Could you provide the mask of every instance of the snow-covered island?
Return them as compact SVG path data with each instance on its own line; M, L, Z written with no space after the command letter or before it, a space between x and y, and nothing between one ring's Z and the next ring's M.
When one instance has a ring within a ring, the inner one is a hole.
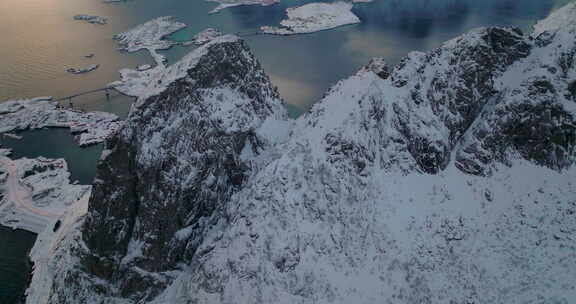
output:
M207 43L213 40L218 37L222 36L221 32L213 28L208 28L193 36L193 40L195 44L200 45Z
M122 124L117 115L111 113L95 111L93 112L85 112L61 108L58 103L54 101L49 97L41 97L32 99L7 101L0 104L0 134L19 130L36 129L50 127L60 127L69 128L72 134L77 134L76 138L80 146L86 146L102 142L118 130Z
M82 199L87 201L92 186L71 184L69 179L70 175L66 161L62 159L49 159L41 157L34 159L25 158L13 160L6 156L10 151L0 148L0 224L15 229L23 229L35 233L40 233L51 223L56 222L65 212L69 206Z
M191 44L200 45L200 47L184 57L181 61L169 67L165 65L165 58L157 53L156 50L169 48L178 43L173 41L165 40L165 37L185 27L185 24L177 22L171 17L167 16L154 19L138 26L133 29L121 34L115 36L128 52L132 52L144 49L148 50L156 62L156 66L142 65L134 69L125 68L120 70L121 80L110 83L109 86L126 95L142 98L161 91L173 80L183 76L183 74L190 66L194 65L201 56L206 53L211 44L238 40L236 36L228 35L224 35L216 29L208 28L195 35L189 43Z
M297 7L287 9L287 13L288 19L283 20L280 27L268 26L262 26L261 31L267 34L288 35L310 33L331 29L345 25L360 23L360 19L351 11L353 5L345 2L336 2L334 3L312 3Z
M75 203L57 231L45 230L31 253L35 271L25 300L30 304L117 303L127 304L248 303L484 303L572 303L574 298L576 214L576 142L573 137L576 120L574 62L570 60L576 52L576 2L530 35L510 27L479 28L456 38L427 53L412 52L393 68L378 59L348 78L337 82L306 114L294 121L288 119L276 89L243 42L236 40L202 46L149 80L148 92L155 95L134 106L117 140L104 153L87 214Z
M158 50L165 50L170 48L178 43L169 40L163 39L167 36L186 27L186 24L175 21L173 17L169 16L164 16L153 19L145 23L141 24L130 30L116 35L114 37L121 46L121 50L124 50L128 52L135 52L144 49L148 51L154 59L157 65L163 65L165 61L165 57L157 53Z
M185 76L187 70L196 65L202 56L206 54L211 46L221 43L237 41L239 38L233 35L225 35L214 38L209 42L193 50L179 61L167 67L163 65L157 65L156 67L142 71L131 69L120 69L121 79L108 85L126 95L137 97L141 99L160 93L172 82Z
M197 46L202 45L211 41L218 37L223 36L222 32L221 32L216 29L212 28L208 28L204 30L193 36L191 40L187 41L181 43L182 46L188 46L195 45Z
M88 73L95 70L99 67L99 64L92 64L85 68L69 68L65 70L69 73L75 74L79 74Z
M92 24L102 24L102 25L107 23L107 18L105 18L98 16L94 15L78 14L80 15L76 15L72 18L75 20L78 20L85 21Z
M148 51L157 65L153 67L147 64L138 66L136 69L125 68L120 70L121 80L110 83L109 86L114 88L124 94L137 97L141 95L146 89L138 84L146 82L151 75L160 73L166 69L165 62L165 57L157 53L158 50L163 50L168 49L180 43L164 39L171 34L186 27L186 24L175 21L172 16L165 16L153 19L145 23L139 25L132 29L114 36L120 45L122 50L129 52L135 52L144 49Z
M136 70L137 69L139 71L145 71L150 69L153 67L149 64L144 64L137 66Z
M212 2L217 2L219 5L211 11L209 12L210 14L217 13L221 10L231 7L246 5L256 5L267 6L276 4L280 2L280 0L206 0Z

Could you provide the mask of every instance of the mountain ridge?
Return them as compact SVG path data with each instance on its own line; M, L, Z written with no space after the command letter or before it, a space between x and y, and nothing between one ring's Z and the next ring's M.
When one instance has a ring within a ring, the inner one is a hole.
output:
M549 17L563 22L544 20L530 36L514 28L491 27L473 30L428 53L412 52L394 69L378 59L349 78L336 83L310 111L294 122L287 119L275 90L242 41L216 43L187 74L160 93L138 103L120 134L108 143L85 221L81 219L46 265L53 273L36 273L28 293L28 303L350 303L446 303L524 303L535 301L563 303L576 295L575 289L565 284L576 274L569 261L575 250L570 235L576 231L574 148L575 105L571 87L575 82L576 26L576 6L573 2ZM39 237L50 243L50 231ZM132 190L122 188L133 183L139 185Z

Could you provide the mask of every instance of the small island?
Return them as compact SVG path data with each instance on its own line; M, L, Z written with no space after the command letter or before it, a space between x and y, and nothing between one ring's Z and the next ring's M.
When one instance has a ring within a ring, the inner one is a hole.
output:
M150 69L153 67L149 64L144 64L137 66L136 70L137 69L139 71L145 71Z
M288 19L281 21L281 26L277 27L271 26L265 26L261 27L262 32L267 34L284 35L290 35L316 32L331 29L345 25L360 23L360 19L351 11L353 5L345 2L336 2L334 3L312 3L297 7L287 9Z
M67 72L73 74L82 74L91 72L95 70L99 67L99 64L92 64L85 68L70 68L66 69Z
M273 5L281 2L279 1L281 0L207 0L207 1L220 3L219 4L219 5L211 11L209 12L210 14L217 13L221 10L231 7L246 5L257 5L266 6Z
M186 27L186 24L175 21L173 17L169 16L165 16L163 17L155 18L145 23L141 24L130 30L116 35L114 37L121 46L120 49L129 52L136 52L143 49L148 51L158 65L162 65L165 61L165 57L157 53L158 50L167 50L178 43L163 38Z
M103 25L107 23L107 18L105 18L98 16L93 15L79 14L80 15L76 15L72 18L75 20L79 20L84 21L88 23L95 24L99 24Z

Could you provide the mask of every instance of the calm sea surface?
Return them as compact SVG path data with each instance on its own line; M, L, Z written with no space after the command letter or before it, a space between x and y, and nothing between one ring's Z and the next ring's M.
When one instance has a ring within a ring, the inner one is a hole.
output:
M285 8L312 2L306 1L283 0L282 4L268 7L248 6L227 9L213 15L206 14L217 4L198 0L137 0L114 4L106 4L96 0L0 0L0 101L49 95L59 97L102 87L118 78L118 69L153 62L146 52L131 54L119 52L112 36L155 17L171 15L190 26L170 37L175 40L186 40L196 33L208 27L215 27L226 33L252 33L263 25L275 25L285 18ZM363 23L311 34L286 37L263 35L252 35L245 38L289 106L290 111L295 115L309 108L335 82L352 74L373 57L383 57L392 65L412 50L424 51L437 47L444 41L478 26L513 25L527 31L537 21L570 0L374 0L376 2L356 5L353 10ZM3 140L2 145L14 148L14 157L64 157L68 161L73 179L86 184L92 182L95 172L95 165L102 148L98 146L82 149L77 147L67 130L54 129L23 132L24 140ZM0 303L15 304L25 285L25 256L34 240L33 234L0 228ZM76 106L89 110L104 110L126 116L131 100L127 97L117 96L106 102L104 95L98 93L73 100ZM72 20L74 14L93 14L108 18L107 25L94 25ZM69 67L83 67L93 63L100 64L100 68L89 74L73 75L64 71ZM164 53L172 63L191 50L189 47L176 47ZM88 59L83 56L94 52L94 58Z
M153 62L146 52L131 54L118 52L112 36L155 17L171 15L190 26L173 37L182 41L206 27L215 27L226 33L253 32L263 25L277 25L285 16L284 10L289 6L299 5L313 1L284 0L282 4L267 7L255 6L243 6L224 10L217 14L206 14L217 4L200 0L137 0L114 4L106 4L96 0L1 0L0 8L0 100L49 95L57 97L101 87L118 78L118 69ZM332 83L353 73L373 56L385 57L392 64L412 50L426 50L439 46L442 42L475 27L495 25L515 25L527 30L537 20L544 17L554 8L569 0L377 0L373 3L359 4L353 9L363 23L311 34L286 37L263 35L244 37L287 102L305 110L320 97ZM73 20L73 15L82 13L98 15L108 18L108 25L95 25ZM68 67L83 67L93 63L99 63L101 68L91 73L75 76L64 71ZM75 101L88 109L98 109L104 97L102 93ZM167 52L168 57L173 61L190 51L190 47L177 47ZM87 59L82 56L94 52L95 58Z

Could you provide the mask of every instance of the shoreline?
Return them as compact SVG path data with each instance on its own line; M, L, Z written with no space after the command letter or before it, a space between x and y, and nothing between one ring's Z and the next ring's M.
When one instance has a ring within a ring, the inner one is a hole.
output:
M72 109L62 108L61 104L50 97L37 98L18 100L11 100L0 103L0 134L27 130L47 128L69 128L71 133L77 137L77 142L79 146L87 146L103 142L109 137L116 133L121 127L123 123L117 115L111 113L98 111L85 112Z

